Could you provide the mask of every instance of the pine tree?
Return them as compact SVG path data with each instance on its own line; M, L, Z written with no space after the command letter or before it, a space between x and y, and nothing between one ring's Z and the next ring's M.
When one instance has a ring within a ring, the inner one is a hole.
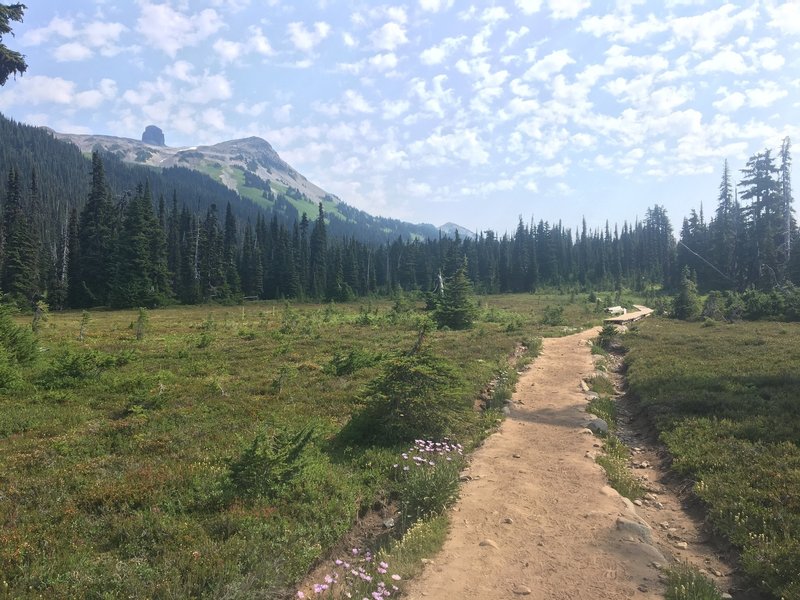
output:
M79 225L79 244L80 268L78 280L78 307L88 307L105 304L108 298L109 284L112 278L113 270L114 227L116 219L109 197L102 160L97 152L92 153L92 179L88 200L81 213Z
M327 287L327 237L325 219L322 202L318 205L319 212L310 239L310 295L316 298L320 298L324 297Z
M35 235L35 228L24 203L19 173L13 168L9 173L6 191L6 199L3 209L3 229L5 240L5 249L2 267L2 288L21 306L27 307L37 293L38 278L37 274L38 262L38 245Z
M23 4L17 3L9 5L0 4L0 86L4 86L10 75L22 75L27 69L27 65L24 56L18 52L9 49L2 42L3 38L6 34L13 33L9 22L13 21L22 22L25 8L28 8Z
M444 290L434 312L434 317L440 327L448 327L452 329L467 329L471 327L477 316L478 311L474 301L472 284L466 274L467 266L465 261L449 281L445 285Z

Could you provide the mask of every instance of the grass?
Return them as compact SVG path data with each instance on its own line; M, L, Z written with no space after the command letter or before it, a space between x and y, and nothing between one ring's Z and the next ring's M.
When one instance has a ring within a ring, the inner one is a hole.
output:
M741 564L752 581L777 598L800 598L800 450L797 445L800 440L800 380L798 376L800 324L765 322L736 323L703 328L702 324L653 319L643 322L623 340L630 349L626 359L628 384L642 406L649 411L673 457L673 469L695 480L694 492L706 505L712 527L741 550Z
M0 582L9 597L149 597L281 597L350 529L358 513L396 492L390 473L399 448L344 440L341 432L368 401L363 391L380 376L387 355L412 348L424 317L417 309L398 313L388 301L371 301L368 306L258 303L241 306L170 307L146 312L147 321L137 340L138 311L92 311L89 319L78 312L53 313L40 329L35 363L25 366L0 394ZM430 331L424 346L450 368L458 383L448 393L463 418L452 420L451 438L469 448L490 431L499 413L473 413L473 398L498 372L519 342L532 346L537 336L560 332L539 328L543 307L558 299L523 295L482 299L496 309L495 319L482 318L468 331ZM569 327L580 326L586 318L579 303L568 304L563 313ZM269 485L259 483L258 472L274 473ZM28 317L17 322L29 328Z
M603 396L599 398L591 400L587 406L587 411L605 420L609 427L609 432L604 438L603 455L597 456L596 461L605 470L609 485L619 492L624 497L634 500L641 497L645 490L632 474L628 466L630 454L629 448L614 434L616 427L616 402L607 396Z
M667 577L665 596L665 600L722 600L722 595L713 583L694 568L685 564L672 566L666 573Z

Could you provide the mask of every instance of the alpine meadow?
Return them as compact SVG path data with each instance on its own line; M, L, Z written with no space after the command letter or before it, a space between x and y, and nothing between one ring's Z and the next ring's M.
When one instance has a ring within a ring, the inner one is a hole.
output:
M794 209L792 144L798 121L800 2L788 0L760 2L500 1L485 5L445 0L261 2L250 0L78 0L65 6L0 3L0 598L304 599L589 598L800 600L800 234Z

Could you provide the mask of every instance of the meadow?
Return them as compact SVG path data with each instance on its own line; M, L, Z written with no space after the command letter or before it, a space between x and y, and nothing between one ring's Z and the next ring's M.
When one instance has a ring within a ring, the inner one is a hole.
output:
M726 324L711 322L685 322L655 318L642 322L623 338L628 351L626 358L628 384L642 407L648 411L673 457L673 469L693 481L693 492L707 508L709 521L716 532L740 550L742 568L755 584L776 598L800 598L800 396L800 324L761 321Z
M420 479L397 477L397 462L414 431L470 449L491 431L501 417L498 407L477 411L476 400L492 379L512 384L516 366L507 359L520 344L536 349L538 337L564 334L598 323L601 316L585 296L535 295L482 296L478 321L465 331L435 330L420 300L409 296L336 305L253 303L240 306L170 307L149 311L54 312L38 323L33 360L19 368L0 369L0 596L19 598L280 598L292 594L298 581L348 533L359 518L380 507L401 507L408 518L396 527L398 533L416 529L412 519L433 517L440 533L446 529L435 516L454 498L452 468L439 499L420 494ZM29 331L31 316L15 315L11 322Z

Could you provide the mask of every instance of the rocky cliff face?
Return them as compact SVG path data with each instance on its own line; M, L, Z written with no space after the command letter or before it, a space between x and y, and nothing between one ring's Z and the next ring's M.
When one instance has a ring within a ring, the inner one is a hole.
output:
M149 145L161 146L165 146L165 137L161 129L154 125L148 125L142 135L142 142Z

